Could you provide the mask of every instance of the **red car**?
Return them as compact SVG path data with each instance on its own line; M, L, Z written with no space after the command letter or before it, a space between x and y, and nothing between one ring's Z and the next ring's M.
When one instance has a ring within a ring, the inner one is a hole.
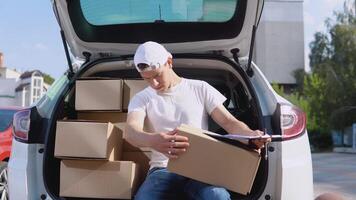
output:
M10 157L12 141L12 125L13 117L14 113L21 109L22 108L16 107L0 107L0 194L2 194L5 188L3 187L7 187L7 163Z

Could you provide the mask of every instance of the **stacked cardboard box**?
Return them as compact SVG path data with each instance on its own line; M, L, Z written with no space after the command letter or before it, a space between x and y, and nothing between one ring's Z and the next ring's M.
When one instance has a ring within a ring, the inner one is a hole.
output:
M104 122L110 122L114 124L117 128L123 132L124 132L125 126L126 125L127 113L119 112L78 112L78 119L83 120L90 120ZM123 151L133 152L134 151L149 151L149 149L147 148L139 148L135 147L131 144L124 138L128 137L124 134L123 135L123 139L124 137L123 144ZM144 129L148 131L151 129L146 120Z
M76 81L75 104L75 108L77 111L84 110L89 110L93 111L97 110L102 111L109 110L113 110L122 111L122 102L123 84L123 80L119 79L110 79L106 80L102 79L83 79Z
M62 159L61 163L60 178L60 196L67 197L107 198L117 198L130 199L136 189L138 173L138 166L133 162L118 161L122 159L122 131L110 123L87 121L58 121L57 125L55 149L55 156ZM108 186L107 183L113 183L114 185Z
M55 151L55 156L62 159L60 173L60 196L67 197L102 198L130 199L136 191L139 183L143 180L147 170L150 153L148 148L136 148L125 140L124 131L127 113L122 112L127 110L128 102L133 95L148 85L143 80L89 79L76 81L75 107L78 112L78 120L57 121L57 125Z
M128 142L125 138L126 138L125 133L123 136L122 158L121 160L129 161L133 161L139 165L139 171L138 184L140 185L143 181L146 175L149 168L149 163L151 154L151 150L148 148L142 147L144 148L138 148ZM96 120L104 122L110 122L114 124L119 130L124 131L127 114L126 113L112 112L78 112L78 118L82 120ZM144 128L149 130L147 123Z
M61 173L60 182L60 195L66 197L79 197L94 198L127 199L131 199L137 187L137 176L138 170L137 166L134 162L126 161L108 161L86 160L62 160L60 172Z
M109 123L90 121L58 121L57 124L56 135L55 152L55 156L61 158L83 158L102 159L117 160L121 158L122 138L122 131L114 126L113 124Z
M130 100L134 95L142 90L148 86L148 84L146 81L140 80L124 80L124 84L123 89L124 93L123 97L123 110L127 110L128 109L128 105Z

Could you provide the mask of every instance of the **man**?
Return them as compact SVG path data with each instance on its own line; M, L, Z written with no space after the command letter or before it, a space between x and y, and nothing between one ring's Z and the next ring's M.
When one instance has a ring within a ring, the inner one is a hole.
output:
M175 159L189 148L189 142L187 137L177 135L176 127L184 123L202 129L208 129L208 114L218 124L229 133L238 133L246 135L263 135L259 130L253 131L247 125L233 117L224 107L223 103L226 99L221 93L204 81L187 79L179 77L172 69L173 63L171 54L160 44L153 42L146 42L137 48L134 58L134 63L142 78L148 82L150 86L135 95L129 104L126 130L127 140L138 147L150 147L152 151L149 174L134 198L141 200L160 199L230 199L230 194L223 188L206 184L169 172L166 168L169 159ZM148 132L143 130L144 122L145 118L147 118L154 131ZM259 150L267 140L262 139L254 142Z

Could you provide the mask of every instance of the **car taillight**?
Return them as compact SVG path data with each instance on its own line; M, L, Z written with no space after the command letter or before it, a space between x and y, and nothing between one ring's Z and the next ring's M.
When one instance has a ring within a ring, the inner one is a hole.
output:
M14 135L15 139L18 139L22 141L27 141L28 139L28 135L30 128L30 120L31 110L27 109L26 110L22 110L15 113L13 119L13 137Z
M297 107L289 105L281 105L281 116L280 114L281 119L280 119L282 135L283 140L288 140L292 138L296 137L304 133L306 125L306 116L304 112L302 110Z

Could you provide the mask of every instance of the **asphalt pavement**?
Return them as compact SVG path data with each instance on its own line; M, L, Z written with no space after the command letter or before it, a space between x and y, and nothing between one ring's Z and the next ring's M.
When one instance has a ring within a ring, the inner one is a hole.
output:
M338 194L342 195L345 200L356 200L356 154L340 153L316 153L312 154L313 166L314 192L314 196L316 197L321 194L328 192L338 193Z

